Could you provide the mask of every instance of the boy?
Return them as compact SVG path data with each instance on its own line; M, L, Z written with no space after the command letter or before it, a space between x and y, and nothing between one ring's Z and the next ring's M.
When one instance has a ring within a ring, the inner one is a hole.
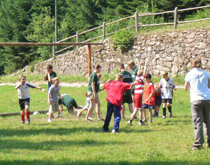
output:
M161 89L162 98L163 108L163 116L161 117L166 118L166 105L168 108L168 110L170 114L169 113L169 117L172 117L172 106L171 108L173 95L173 90L176 90L175 85L172 78L169 78L168 73L169 72L164 72L162 75L163 78L160 80L159 85Z
M161 92L159 85L157 85L155 89L155 108L154 117L159 117L159 110L162 103Z
M132 71L131 76L132 74L132 82L134 82L137 75L138 69L138 68L135 64L135 62L131 60L131 61L128 62L128 65L129 67ZM133 86L132 91L133 96L134 94L135 86L134 88Z
M53 70L53 66L49 64L48 64L46 68L47 72L47 73L44 78L44 81L47 81L48 79L48 91L51 86L52 85L53 85L52 79L55 77L57 77L57 75Z
M63 99L59 99L59 101L58 101L60 106L60 110L58 116L56 117L62 117L63 109L63 105L67 107L68 112L70 113L74 111L73 107L75 107L77 109L82 109L82 107L77 105L77 104L74 98L71 97L65 93L66 94L63 94L61 95Z
M23 125L25 122L25 113L27 118L27 123L30 124L30 110L29 112L30 101L29 88L34 88L39 89L43 92L45 92L45 89L42 88L38 86L35 86L26 82L26 76L21 76L19 81L16 87L17 92L18 90L19 103L21 111L21 120ZM26 109L26 114L25 112Z
M125 105L123 104L128 103L128 105L131 115L133 112L133 103L132 105L133 101L131 91L132 90L128 90L124 93L123 98L122 104L121 117L124 119L125 118L124 113L125 109ZM132 83L132 78L131 74L127 71L126 72L124 64L120 64L118 68L121 73L123 76L124 77L123 82L130 84Z
M120 111L123 98L123 95L125 91L130 89L130 85L126 83L123 82L123 75L121 74L117 74L116 77L116 81L110 81L104 84L104 87L107 91L107 103L108 101L107 108L107 113L103 128L103 132L108 132L108 129L110 122L113 111L114 113L114 126L112 132L113 133L115 133L119 131L119 126L121 118L121 114Z
M132 122L135 117L138 110L139 110L139 125L144 125L144 122L142 120L142 97L144 89L144 80L145 76L143 75L143 71L139 70L135 79L134 83L131 84L131 89L135 84L134 97L134 101L135 107L134 112L131 116L130 121L129 119L128 124L132 125Z
M63 99L60 94L59 89L60 91L59 81L60 80L56 77L52 79L53 84L49 89L48 95L49 111L49 117L48 122L52 122L52 119L53 113L59 111L58 98L59 95L60 99Z
M149 122L152 123L152 109L154 109L155 103L155 92L154 85L151 81L152 76L150 75L152 74L147 74L145 75L146 83L145 81L144 95L144 99L143 103L144 101L143 107L145 122L146 120L146 113L145 109L149 109Z

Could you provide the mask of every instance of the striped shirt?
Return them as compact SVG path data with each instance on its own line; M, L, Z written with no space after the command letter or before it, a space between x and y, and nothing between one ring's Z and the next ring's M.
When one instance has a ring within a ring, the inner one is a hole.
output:
M136 76L135 81L135 83L137 83L135 86L135 90L134 94L138 94L142 95L143 94L144 86L144 76Z
M29 83L24 83L24 85L23 85L17 89L18 93L19 100L20 99L26 99L30 98L29 92L29 88L35 88L35 86ZM20 82L18 82L17 85L18 87L20 84Z

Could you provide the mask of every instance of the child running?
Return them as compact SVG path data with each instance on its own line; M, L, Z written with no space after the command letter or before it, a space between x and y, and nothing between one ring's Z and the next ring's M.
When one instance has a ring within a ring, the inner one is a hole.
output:
M16 90L18 91L19 103L21 111L21 121L23 125L25 122L25 115L26 113L27 123L30 124L30 113L29 109L30 103L30 99L29 88L34 88L39 89L43 92L45 92L45 89L42 88L38 86L35 86L26 82L26 76L21 76L19 82L17 83Z
M59 110L58 98L60 97L60 99L63 99L62 96L61 97L59 90L60 92L59 79L56 77L52 79L53 83L53 84L49 89L48 95L49 111L49 117L48 122L52 122L52 117L54 112L58 112Z
M108 132L109 130L109 126L112 115L113 112L114 114L114 126L112 132L113 133L117 133L119 130L119 126L121 118L121 114L120 112L123 96L124 92L127 90L129 90L131 85L128 84L123 82L123 75L121 74L117 74L116 77L116 81L109 81L109 82L104 84L104 87L107 91L107 113L103 128L103 132Z
M155 101L155 91L153 82L151 80L152 77L151 74L146 74L145 77L146 83L145 81L144 96L144 101L143 101L144 103L142 107L143 107L144 115L144 119L146 122L146 113L145 109L148 109L149 111L149 122L152 123L152 109L154 109Z
M163 106L163 114L162 118L166 118L166 106L168 107L169 115L169 117L172 117L172 109L171 105L172 105L173 94L173 90L176 90L175 85L172 78L169 78L168 73L169 72L164 72L162 75L163 78L160 80L159 85L161 89L162 98Z

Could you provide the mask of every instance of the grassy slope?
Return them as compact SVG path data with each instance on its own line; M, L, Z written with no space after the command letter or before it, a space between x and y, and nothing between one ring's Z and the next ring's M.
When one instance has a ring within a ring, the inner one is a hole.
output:
M121 133L117 134L101 133L103 123L95 121L91 123L84 122L84 114L80 119L76 119L75 114L67 114L65 111L63 119L56 119L50 124L47 123L46 115L40 115L32 116L32 125L21 125L19 116L4 118L0 118L0 164L141 164L208 164L210 161L209 150L205 149L198 151L191 151L190 148L193 142L193 133L188 92L184 92L182 89L178 89L175 93L173 108L174 117L169 119L154 118L154 123L139 127L138 121L134 121L132 126L127 125L128 115L128 110L126 110L126 115L127 119L121 121L120 129ZM8 87L0 87L0 99L1 111L15 111L19 110L15 88ZM48 109L46 95L37 90L31 90L31 109L35 110ZM61 93L68 93L75 98L80 105L85 105L85 99L84 94L87 88L84 87L80 88L62 88ZM102 106L101 111L104 118L106 111L106 103L105 98L106 94L104 90L100 95ZM113 121L111 121L110 127L113 127ZM7 105L11 100L12 104ZM93 116L95 118L95 110Z

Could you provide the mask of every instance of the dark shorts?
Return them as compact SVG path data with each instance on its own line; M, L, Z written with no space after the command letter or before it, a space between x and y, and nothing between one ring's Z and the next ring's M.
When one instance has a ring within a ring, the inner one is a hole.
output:
M69 112L69 110L73 110L73 107L77 108L78 106L75 100L73 98L73 100L70 105L68 105L66 106L68 110Z
M162 103L168 103L172 104L172 99L162 99Z
M155 99L155 105L160 107L162 103L162 100L161 96L156 96Z
M26 105L28 105L29 107L30 103L30 98L26 98L28 99L19 99L19 103L21 111L22 110L24 110Z
M133 96L135 92L135 89L132 89L131 92Z
M154 109L154 105L143 104L142 108L143 107L145 109Z
M123 104L126 103L130 104L133 103L132 96L133 95L123 95L123 101L122 102Z

